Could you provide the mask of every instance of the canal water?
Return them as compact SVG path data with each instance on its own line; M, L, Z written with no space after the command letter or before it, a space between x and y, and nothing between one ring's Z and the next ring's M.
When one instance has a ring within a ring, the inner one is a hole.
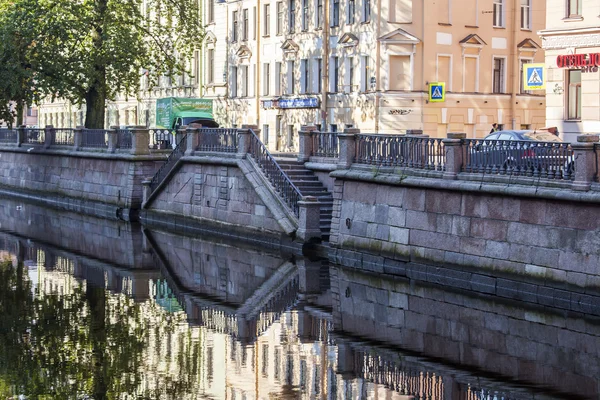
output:
M5 199L0 202L0 399L446 399L451 400L598 399L600 375L600 325L596 316L446 287L442 282L435 284L371 274L316 258L306 258L295 248L262 249L215 237L186 236L122 222L102 220Z

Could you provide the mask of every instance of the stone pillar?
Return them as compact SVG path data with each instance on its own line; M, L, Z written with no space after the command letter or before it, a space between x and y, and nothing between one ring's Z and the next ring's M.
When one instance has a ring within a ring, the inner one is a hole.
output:
M584 135L578 135L577 142L572 144L574 160L566 160L565 163L564 168L569 168L569 163L574 163L575 169L575 179L571 186L572 190L587 191L591 188L591 183L594 179L596 172L596 163L594 149L595 144L599 144L599 134L594 134L592 135L586 134Z
M117 148L118 148L118 135L117 130L112 127L105 132L107 132L108 140L108 152L111 153L115 153Z
M247 153L250 151L251 138L251 134L250 130L252 125L242 125L242 129L238 129L238 145L237 158L245 158Z
M317 130L316 126L310 125L303 125L299 133L299 152L297 160L300 162L308 162L313 153L313 140L314 134Z
M26 142L26 132L25 130L26 126L24 125L22 125L17 128L17 146L21 148L22 144Z
M356 135L360 133L360 130L356 128L346 128L343 133L338 134L339 146L340 146L339 153L339 160L337 166L338 169L347 169L351 166L355 159L356 151Z
M466 137L466 133L448 133L447 138L443 140L444 147L444 151L446 155L445 170L443 174L443 178L452 180L457 179L458 175L461 171L464 160L464 150L463 141Z
M299 208L299 226L295 236L304 242L311 241L315 239L321 240L322 236L320 228L320 204L315 196L305 196L302 200L298 202Z
M131 126L132 139L132 143L131 154L138 155L144 155L149 154L149 130L144 126Z
M53 126L51 125L46 125L44 130L45 132L45 139L44 148L48 148L54 143L55 131Z
M194 126L186 128L187 140L187 144L186 148L185 155L192 155L195 150L199 147L200 143L200 131L201 125L194 124Z
M82 146L84 126L77 126L74 130L74 149L75 151L80 150Z

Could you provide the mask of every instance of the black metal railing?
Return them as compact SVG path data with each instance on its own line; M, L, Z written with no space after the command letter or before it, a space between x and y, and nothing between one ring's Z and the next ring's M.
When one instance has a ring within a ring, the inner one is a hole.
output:
M380 166L386 166L403 167L432 170L441 171L445 169L445 155L443 139L439 138L411 137L400 135L360 134L356 136L356 152L355 163Z
M311 155L319 157L338 158L339 156L339 147L338 132L314 132L312 135L312 147L313 151Z
M1 129L0 130L0 143L17 143L18 132L17 129L7 128L3 128Z
M197 150L202 151L208 151L234 153L238 151L238 130L234 128L200 128L199 133L199 145Z
M595 174L594 179L595 183L600 181L600 177L599 162L598 158L600 151L600 144L595 144L594 146Z
M41 128L25 128L25 143L32 144L44 144L45 142L45 130Z
M121 149L131 149L133 144L133 140L132 133L129 129L116 129L117 137L117 147Z
M572 146L568 143L554 142L520 141L500 140L466 139L462 142L466 148L466 158L463 169L466 172L470 172L501 175L530 176L548 179L563 180L574 180L575 164Z
M108 148L108 142L107 131L103 129L83 129L82 134L81 146L89 148Z
M52 138L52 142L51 145L74 146L74 130L70 128L53 128L54 134Z
M292 182L288 176L284 172L262 142L260 140L254 131L250 130L250 154L264 173L287 206L292 210L296 217L299 217L299 207L298 203L302 198L300 191Z
M150 137L152 141L151 146L158 148L168 149L172 148L172 144L174 133L175 135L175 130L171 129L154 128L150 128L149 131Z
M168 157L164 164L158 170L151 180L150 185L150 193L153 193L168 175L185 153L187 149L187 135L183 135L182 139L180 140L175 148Z

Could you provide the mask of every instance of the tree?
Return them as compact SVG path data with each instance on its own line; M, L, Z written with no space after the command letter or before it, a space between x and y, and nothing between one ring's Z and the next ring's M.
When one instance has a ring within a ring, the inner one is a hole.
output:
M103 128L106 101L115 99L118 94L136 96L139 92L143 70L151 71L149 84L154 85L160 76L177 76L185 70L182 58L187 58L202 40L204 34L201 23L197 0L14 0L6 9L4 18L9 18L18 29L16 35L28 43L24 56L35 80L35 86L42 94L53 98L64 98L76 104L86 104L85 127Z

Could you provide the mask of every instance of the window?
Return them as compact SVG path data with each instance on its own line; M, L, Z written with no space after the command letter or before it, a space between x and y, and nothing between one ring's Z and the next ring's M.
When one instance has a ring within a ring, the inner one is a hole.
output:
M29 117L37 117L38 115L37 109L29 107L27 107L26 114Z
M247 97L248 95L248 87L249 81L248 66L244 65L240 67L241 71L241 81L242 85L240 95L242 97Z
M193 82L194 84L198 84L199 80L200 68L200 51L195 49L194 54L193 63L193 67L192 71L194 78L193 77Z
M309 64L307 59L302 59L301 62L301 94L305 94L309 92Z
M316 29L321 29L323 24L323 0L316 0L316 18L315 25Z
M349 24L353 24L355 21L355 0L348 0L347 9L347 23Z
M289 14L288 19L289 23L288 27L289 27L288 31L289 33L293 33L295 29L295 0L289 0Z
M322 59L320 58L316 60L317 64L317 73L316 77L317 87L317 93L321 93L322 89L322 75L323 71L322 66Z
M308 28L309 9L308 2L309 0L302 0L302 30L307 32Z
M208 0L207 9L208 24L209 23L214 23L214 0Z
M237 97L237 72L237 66L236 68L235 66L231 68L231 97Z
M263 32L264 36L270 36L270 4L265 4L264 7L264 25Z
M524 89L524 75L523 77L524 71L524 66L525 64L533 62L533 60L529 59L520 59L520 93L523 94L528 94L532 92Z
M276 35L280 36L283 32L283 3L280 1L276 3L277 13L276 34Z
M289 147L293 147L294 143L295 132L294 125L288 125L288 145ZM292 368L288 368L288 373L289 371Z
M257 11L256 7L253 7L253 23L252 28L253 36L253 40L256 40L256 35L258 30L257 23Z
M567 0L567 17L577 17L582 15L582 0Z
M568 114L567 118L570 120L581 120L581 93L582 95L581 86L581 70L569 70L568 73Z
M363 0L363 17L362 22L369 22L371 18L371 1L369 0Z
M493 93L504 93L504 84L505 58L494 58L493 63L494 67L493 72Z
M339 18L340 4L340 0L333 0L332 5L332 12L331 27L335 27L339 26Z
M207 80L209 84L215 83L214 82L214 53L214 49L208 49L208 73Z
M232 16L233 23L232 24L232 42L237 42L238 28L238 11L233 11Z
M282 93L283 80L282 63L280 62L276 62L275 65L275 77L276 79L275 84L276 82L275 89L275 95L279 97Z
M367 56L362 56L361 59L361 86L360 90L364 92L368 91L369 89L369 82L370 78L369 73L369 57Z
M294 94L295 92L295 84L294 75L295 61L291 60L287 62L287 94Z
M349 57L348 62L348 74L349 72L348 83L349 85L348 92L353 92L354 90L354 57Z
M242 39L243 41L247 41L248 39L248 9L244 9L243 12L242 31Z
M339 76L339 58L337 57L332 57L332 73L333 75L331 81L332 85L331 92L338 92Z
M263 375L266 375L268 367L268 345L263 345ZM268 146L269 142L269 125L264 123L262 133L263 131L263 142L265 146Z
M263 66L263 94L266 96L270 95L270 82L271 78L270 71L270 63L264 63Z
M521 0L521 29L531 30L531 0Z
M496 27L504 27L504 0L494 0L493 7L493 26Z

